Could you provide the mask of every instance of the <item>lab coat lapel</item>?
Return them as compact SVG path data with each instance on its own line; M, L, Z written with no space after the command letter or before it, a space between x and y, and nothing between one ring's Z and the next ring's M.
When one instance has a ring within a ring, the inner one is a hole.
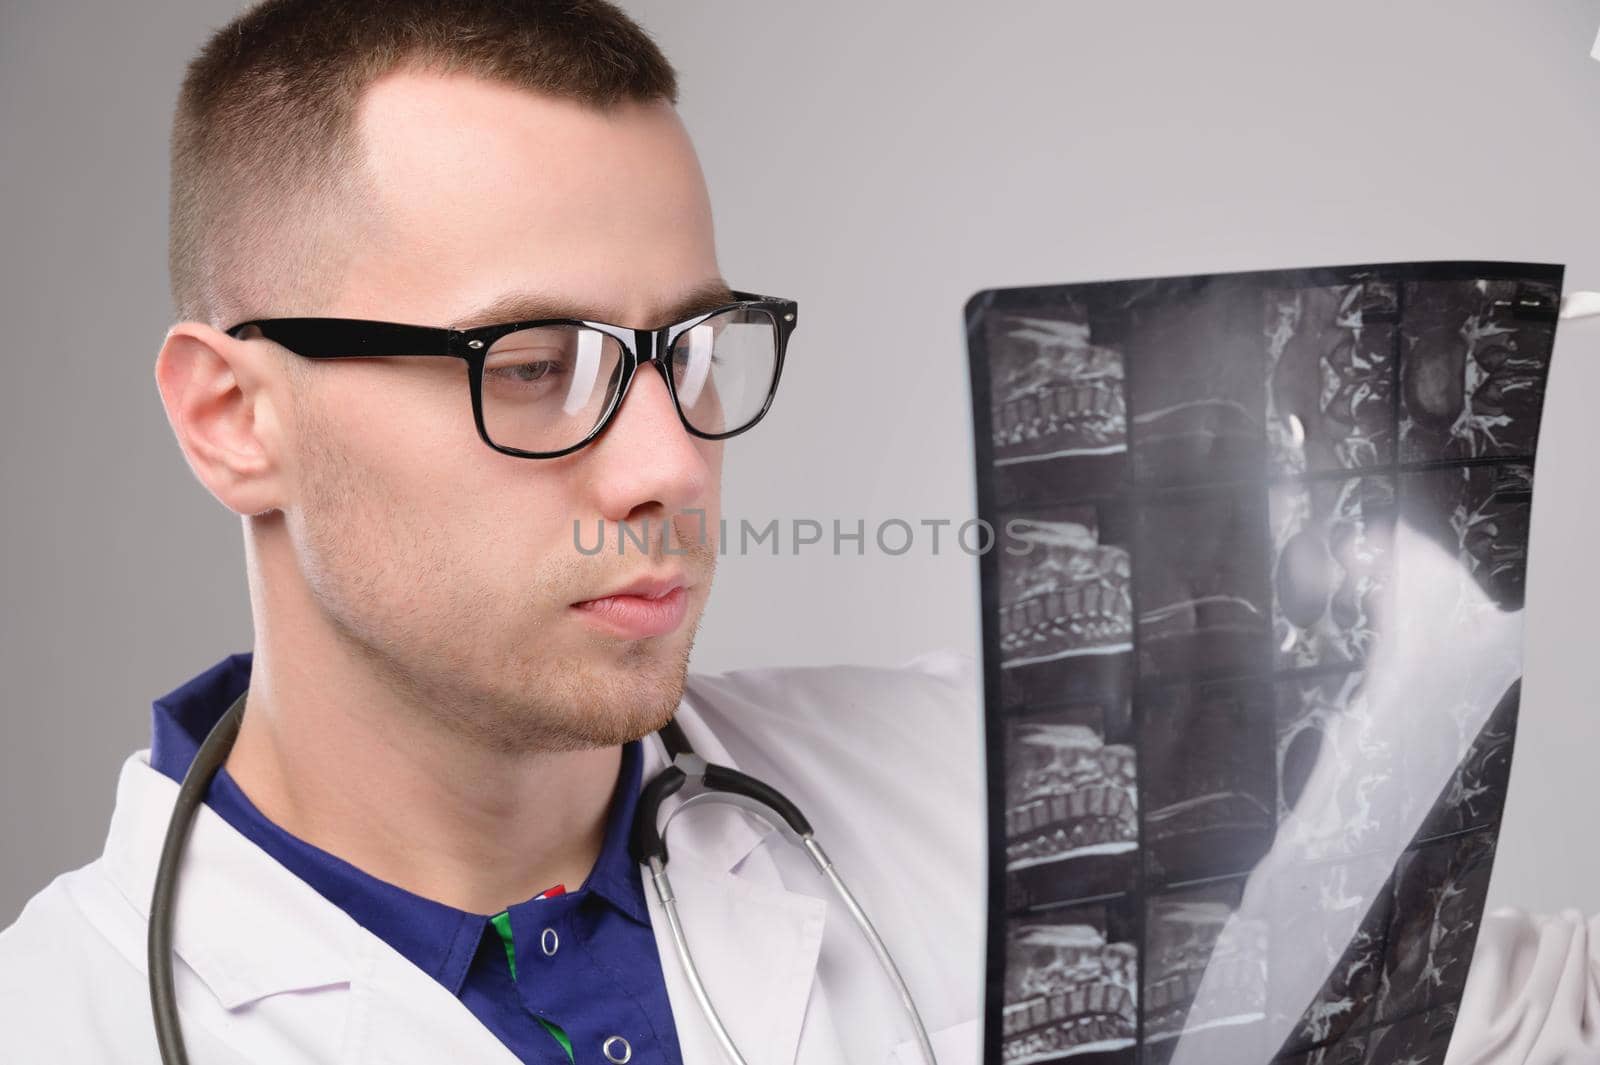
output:
M378 942L379 949L370 950L354 983L347 1056L341 1059L356 1065L438 1065L442 1063L471 1063L475 1065L518 1065L519 1059L464 1004L437 981L386 945Z
M365 930L216 815L207 805L199 807L181 863L173 924L173 951L228 1011L278 992L341 985L350 981L352 951ZM143 922L147 922L158 861L179 785L148 765L148 750L140 750L125 760L118 783L117 798L103 860L109 879ZM191 974L175 971L182 1003L184 982Z
M206 1027L252 1060L269 1060L292 1048L292 1061L424 1065L455 1060L492 1065L517 1065L517 1058L447 990L236 831L205 805L198 811L182 864L174 925L174 952L182 961L175 974L185 1027ZM104 858L110 879L143 920L147 920L156 864L178 785L149 766L144 750L126 760ZM205 985L225 1014L207 1008L198 983ZM272 997L296 992L293 1002Z
M688 948L713 1006L749 1065L794 1065L816 973L826 911L826 900L785 889L775 863L762 845L788 845L772 827L738 807L720 804L693 807L673 821L667 836L669 877ZM684 1062L694 1065L726 1061L726 1057L697 1000L680 961L665 912L644 870L648 905ZM676 717L697 754L708 761L737 768L686 697ZM658 737L647 739L644 772L646 781L669 762ZM662 819L683 800L674 795L662 802Z

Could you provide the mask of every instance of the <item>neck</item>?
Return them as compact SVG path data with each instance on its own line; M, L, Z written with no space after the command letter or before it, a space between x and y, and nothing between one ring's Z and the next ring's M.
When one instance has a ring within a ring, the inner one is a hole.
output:
M587 879L600 852L620 765L621 745L572 751L507 752L488 748L442 723L440 717L339 635L314 608L295 615L297 624L276 626L256 595L256 639L245 715L226 768L258 810L285 831L389 883L421 896L473 913L493 914L559 883L574 891Z

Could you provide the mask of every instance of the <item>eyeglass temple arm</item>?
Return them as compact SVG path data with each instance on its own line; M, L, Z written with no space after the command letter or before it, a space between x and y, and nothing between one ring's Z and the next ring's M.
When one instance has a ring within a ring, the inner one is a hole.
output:
M379 355L456 356L452 340L459 333L450 329L353 319L290 318L243 322L227 331L236 338L252 327L263 337L274 341L303 356L317 358L356 357Z

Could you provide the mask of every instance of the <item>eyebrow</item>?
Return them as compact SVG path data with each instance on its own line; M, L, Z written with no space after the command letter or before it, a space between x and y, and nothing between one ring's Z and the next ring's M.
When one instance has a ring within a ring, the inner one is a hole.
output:
M482 325L562 318L609 322L608 316L595 313L594 309L570 298L535 292L515 291L505 293L458 317L449 327L458 331ZM706 279L695 285L668 307L662 325L675 323L736 301L731 289L721 277Z

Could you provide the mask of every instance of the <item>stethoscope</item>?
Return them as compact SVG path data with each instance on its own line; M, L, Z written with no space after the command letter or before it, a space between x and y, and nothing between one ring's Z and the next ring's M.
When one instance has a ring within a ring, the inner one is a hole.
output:
M675 815L692 806L719 801L739 805L762 818L803 849L838 894L870 944L912 1021L922 1058L929 1065L937 1065L930 1039L904 980L876 930L815 839L812 828L797 806L772 786L733 768L710 763L696 755L675 719L657 731L672 761L642 788L629 840L632 858L649 867L651 884L667 918L677 955L698 1002L729 1059L739 1065L747 1065L710 1000L688 947L667 873L666 831ZM172 958L173 911L180 863L191 825L217 770L224 764L238 734L247 692L239 696L202 742L179 788L158 864L149 918L148 949L149 984L157 1042L164 1065L189 1065L177 1011ZM684 791L685 799L658 825L659 806L666 797Z

